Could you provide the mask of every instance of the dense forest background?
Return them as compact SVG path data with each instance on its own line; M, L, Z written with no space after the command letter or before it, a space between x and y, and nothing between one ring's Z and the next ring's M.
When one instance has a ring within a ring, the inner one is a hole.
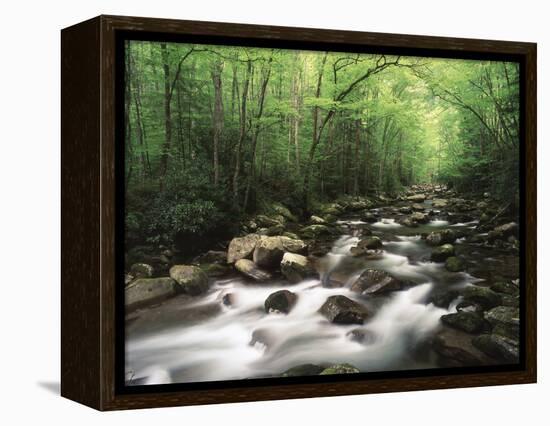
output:
M317 203L345 196L397 195L403 187L416 183L437 182L446 184L462 192L488 192L505 203L514 203L517 197L519 168L519 67L515 63L424 58L365 54L301 51L131 41L126 43L125 130L126 216L127 236L130 241L167 244L182 236L230 235L244 216L268 209L276 201L305 216Z

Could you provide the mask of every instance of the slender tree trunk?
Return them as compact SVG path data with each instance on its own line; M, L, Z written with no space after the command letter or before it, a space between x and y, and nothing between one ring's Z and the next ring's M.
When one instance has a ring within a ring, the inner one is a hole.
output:
M172 143L172 133L171 110L171 86L170 71L169 56L166 43L161 43L161 53L163 62L164 82L164 114L165 140L162 149L160 165L160 190L163 191L168 168L168 161Z
M219 166L219 147L223 125L223 111L222 88L222 79L221 77L224 65L221 60L217 60L212 66L211 73L211 77L213 82L214 92L213 124L213 162L214 182L214 186L218 186L220 173Z
M243 206L243 210L246 210L248 206L251 186L255 183L255 170L256 150L258 137L261 129L260 122L263 112L266 91L271 72L271 68L272 58L270 58L266 67L263 71L263 79L262 79L259 97L258 110L255 120L255 124L252 137L252 148L251 161L248 180L245 192L245 196Z
M250 77L252 72L252 62L248 59L247 64L246 72L243 84L240 114L239 135L235 157L235 166L232 183L233 189L233 198L235 203L237 203L239 190L239 181L241 165L241 155L243 143L246 135L247 104Z

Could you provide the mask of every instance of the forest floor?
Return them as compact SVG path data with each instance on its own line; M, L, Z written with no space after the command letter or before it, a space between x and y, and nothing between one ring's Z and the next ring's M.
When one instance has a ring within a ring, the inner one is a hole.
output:
M130 266L126 279L126 371L128 384L144 384L417 369L480 365L513 364L519 362L520 273L517 219L488 194L467 197L439 185L416 185L396 198L350 198L317 207L317 213L304 224L282 205L275 205L270 215L258 215L243 225L242 234L228 242L224 250L210 250L183 265L171 249L161 248L158 256L143 256L143 262Z

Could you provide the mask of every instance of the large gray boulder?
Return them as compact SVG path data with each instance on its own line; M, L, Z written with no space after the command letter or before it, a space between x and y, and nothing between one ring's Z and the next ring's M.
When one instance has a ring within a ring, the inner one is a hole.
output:
M125 288L125 305L127 310L131 310L137 308L160 302L177 294L179 289L177 284L172 278L166 277L161 278L141 278L134 281Z
M177 282L182 292L194 296L205 293L209 288L208 276L206 274L202 269L196 266L188 265L175 265L169 270L170 277Z
M261 269L252 261L248 259L241 259L235 262L235 268L240 272L246 276L256 281L265 281L271 279L272 277L270 273Z
M381 294L393 291L401 290L405 286L403 282L397 279L386 272L381 270L372 269L368 269L362 273L351 286L351 290L363 295L376 294Z
M249 234L243 237L233 238L230 243L227 254L227 263L233 263L241 259L250 258L258 241L263 237L257 234Z
M285 236L276 236L272 237L265 237L258 241L253 253L253 261L260 267L270 269L274 269L279 266L285 252L302 254L307 252L307 244L300 240L293 239Z
M274 237L267 237L262 239L257 243L253 253L253 260L255 264L262 268L274 269L278 267L281 261L285 251L280 237L276 236Z
M295 253L286 252L283 256L280 266L282 274L292 283L297 283L304 280L306 278L315 274L315 270L309 261L306 257Z
M362 305L342 295L337 295L333 296L330 296L320 308L319 312L331 322L337 324L363 324L365 319L370 316L368 310Z
M289 313L295 304L297 300L297 295L289 290L279 290L269 295L265 301L264 305L265 311L269 313L272 312Z
M485 313L485 318L493 327L493 333L504 336L511 339L518 340L520 331L520 313L518 308L503 306L498 306Z

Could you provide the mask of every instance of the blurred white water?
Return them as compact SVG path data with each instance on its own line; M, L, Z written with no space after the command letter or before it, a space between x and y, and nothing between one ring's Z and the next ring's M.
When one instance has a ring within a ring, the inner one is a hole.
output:
M143 383L191 382L277 376L289 368L306 363L323 364L348 362L363 371L372 371L423 368L432 366L429 359L420 359L414 355L416 347L438 327L440 316L448 312L426 302L430 292L438 283L437 277L446 274L442 265L429 262L410 262L409 257L427 251L424 243L418 236L398 236L397 241L384 243L384 254L381 259L364 261L360 269L354 270L346 285L340 288L324 288L321 281L350 258L349 251L358 241L357 237L345 235L335 241L331 251L320 261L321 279L310 279L291 286L285 281L268 284L252 285L239 278L217 281L209 294L199 300L196 304L220 303L224 294L231 293L233 304L214 317L194 325L173 326L153 334L128 337L126 345L126 371ZM414 282L414 286L377 299L373 316L363 325L333 325L317 312L329 296L342 294L371 308L373 301L362 299L348 288L354 278L367 268L382 269L401 279ZM264 312L264 300L273 292L285 288L297 294L297 303L288 315ZM371 337L366 344L351 340L348 333L359 327ZM464 285L470 280L467 274L455 274L455 285ZM400 226L390 221L382 220L378 226Z

